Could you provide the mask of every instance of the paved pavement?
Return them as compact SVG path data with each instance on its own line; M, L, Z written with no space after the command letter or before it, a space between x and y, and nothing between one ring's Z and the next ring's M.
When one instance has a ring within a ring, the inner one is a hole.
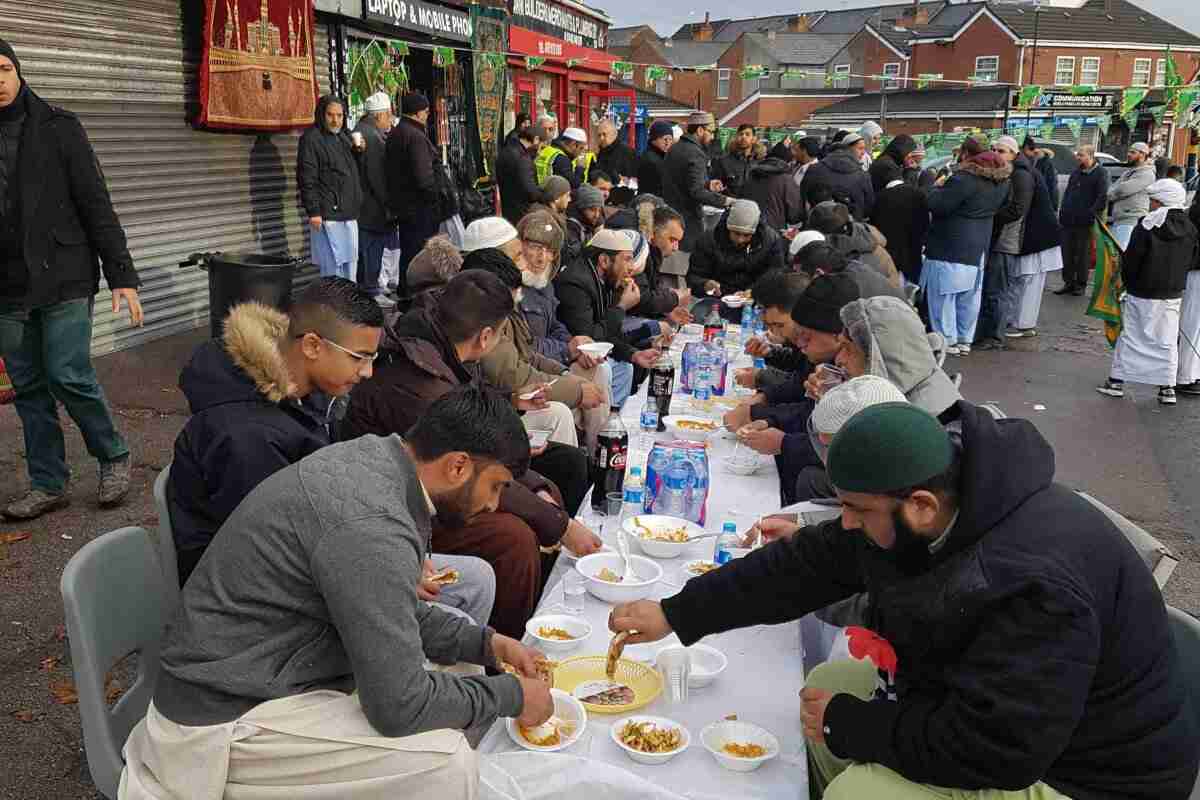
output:
M179 369L205 332L199 331L100 359L97 367L135 455L134 490L127 504L113 511L96 508L96 470L73 428L68 434L68 452L75 475L70 509L26 525L0 524L0 534L27 531L32 537L0 549L0 705L0 795L3 800L99 798L87 777L76 706L56 703L52 690L70 678L68 646L63 639L58 583L64 564L79 547L102 532L126 525L156 525L150 488L158 471L169 462L173 440L186 418L186 404L175 386ZM1177 408L1160 408L1153 387L1133 387L1121 401L1103 397L1092 388L1105 377L1110 358L1097 323L1082 316L1083 300L1046 295L1041 337L1017 342L1011 352L979 353L949 362L947 368L964 374L963 392L971 401L995 401L1010 414L1031 417L1056 448L1058 480L1090 492L1152 531L1184 559L1167 588L1168 602L1200 614L1200 549L1196 542L1200 476L1200 400L1182 397ZM0 485L0 503L23 490L25 479L19 421L11 406L0 407L0 440L9 444L0 454L0 470L10 478Z

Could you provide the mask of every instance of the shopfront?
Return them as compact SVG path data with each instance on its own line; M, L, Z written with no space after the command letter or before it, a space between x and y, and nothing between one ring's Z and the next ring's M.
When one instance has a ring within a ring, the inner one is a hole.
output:
M1067 144L1073 147L1090 144L1102 152L1111 152L1113 148L1121 149L1119 156L1123 158L1126 145L1116 141L1120 134L1117 125L1106 127L1107 116L1117 113L1115 106L1119 101L1120 92L1104 91L1076 94L1069 91L1047 91L1039 94L1027 108L1022 108L1018 92L1014 90L1010 94L1008 118L1005 127L1010 134L1021 138L1027 133L1039 139Z
M516 114L523 111L534 118L545 113L555 114L561 128L575 126L591 132L607 108L607 95L611 65L617 58L604 51L611 19L604 12L566 0L512 0L512 12L509 32L510 100L505 127L511 129ZM531 66L527 58L546 59Z

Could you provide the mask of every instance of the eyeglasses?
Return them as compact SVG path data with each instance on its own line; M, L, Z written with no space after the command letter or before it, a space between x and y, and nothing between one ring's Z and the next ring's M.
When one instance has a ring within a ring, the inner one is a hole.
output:
M369 353L362 353L351 350L342 346L336 342L329 339L314 331L310 331L299 335L295 338L299 339L311 333L327 344L361 362L374 363L379 356L379 352Z

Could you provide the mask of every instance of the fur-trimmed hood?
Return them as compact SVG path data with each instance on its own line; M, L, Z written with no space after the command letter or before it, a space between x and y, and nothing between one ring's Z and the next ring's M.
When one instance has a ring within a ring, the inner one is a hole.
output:
M1013 169L1011 164L1004 162L995 154L988 152L964 160L957 167L956 172L973 175L995 183L1001 183L1011 177Z
M262 400L274 404L295 396L296 387L292 381L280 345L286 340L289 318L280 311L256 302L247 302L234 307L225 321L222 339L202 346L184 369L180 378L180 387L187 398L193 414L214 406L230 403Z

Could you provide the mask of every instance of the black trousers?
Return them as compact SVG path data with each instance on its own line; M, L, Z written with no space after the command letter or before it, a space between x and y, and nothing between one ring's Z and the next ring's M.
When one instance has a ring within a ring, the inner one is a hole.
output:
M590 485L590 480L587 455L582 448L552 442L543 454L531 459L530 468L553 482L558 487L563 499L563 508L573 517L581 506Z
M1091 225L1085 226L1064 226L1062 231L1063 279L1066 286L1084 288L1087 284L1093 265L1090 261L1091 243Z
M408 267L411 261L424 246L427 241L438 232L439 222L432 219L435 215L432 210L414 215L411 219L401 220L399 227L399 244L401 252L399 261L398 294L408 294L406 281Z
M1003 340L1005 323L1003 301L1008 288L1007 258L1003 254L991 252L986 262L981 303L976 332L975 341L980 342L987 339L996 339Z

